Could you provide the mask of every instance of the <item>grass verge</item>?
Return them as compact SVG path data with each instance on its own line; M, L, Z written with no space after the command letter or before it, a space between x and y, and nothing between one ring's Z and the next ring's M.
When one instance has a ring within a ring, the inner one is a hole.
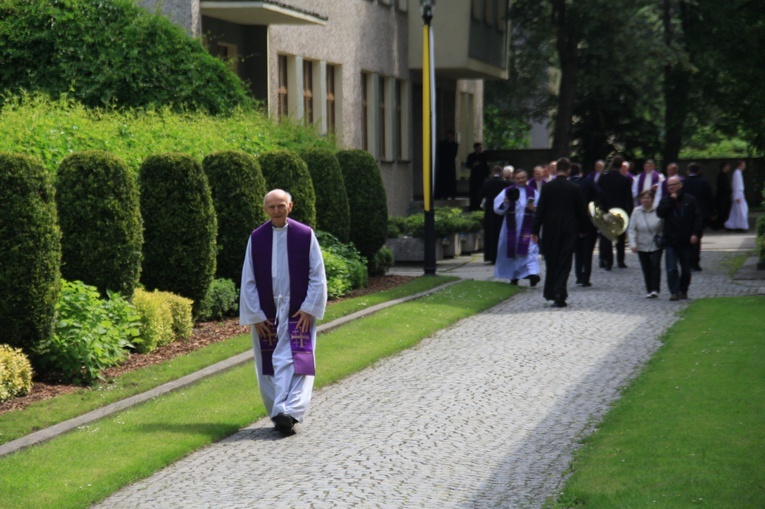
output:
M761 297L703 299L692 303L665 336L665 344L606 417L596 433L589 437L575 459L572 474L554 508L679 508L703 506L721 508L765 508L765 360L763 338L765 327L765 299Z
M81 415L96 409L146 391L195 372L248 350L252 347L249 333L198 350L187 355L125 374L109 382L32 404L22 411L10 412L0 415L0 444L14 440L33 432ZM329 304L322 324L371 306L431 289L457 279L453 277L438 276L434 277L421 277L392 289Z
M123 486L149 475L199 448L221 439L266 415L258 394L252 366L241 366L112 416L37 446L0 458L0 491L3 495L3 507L8 509L36 507L83 508L107 496ZM517 292L517 287L495 282L466 281L425 297L391 307L320 336L317 357L319 372L316 382L317 388L332 383L383 358L413 346L423 339L463 318L489 308Z

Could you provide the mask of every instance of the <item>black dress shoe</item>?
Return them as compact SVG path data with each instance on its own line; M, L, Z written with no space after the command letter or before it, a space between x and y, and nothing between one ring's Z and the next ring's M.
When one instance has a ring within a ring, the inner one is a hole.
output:
M531 287L535 287L540 281L541 279L539 275L533 274L529 276L528 277Z
M701 267L697 265L697 266L692 267L692 271L697 272L703 271Z
M612 269L612 267L610 266L606 266L603 268L607 271L611 271Z
M279 413L272 419L274 423L277 430L284 435L289 435L294 433L293 428L296 421L295 419L288 415L283 413Z
M562 300L556 299L553 304L556 307L562 308L567 306L567 304L565 300Z
M511 285L518 285L518 279L511 279Z
M581 284L582 287L590 287L593 285L589 282L586 282Z
M682 292L679 294L679 298L682 299L688 299L688 294L686 292Z
M582 281L578 279L575 282L576 285L581 285L582 283Z
M679 294L671 294L669 301L676 301L680 300L680 298Z
M617 265L619 266L617 267L622 268L628 268L627 264L621 263Z

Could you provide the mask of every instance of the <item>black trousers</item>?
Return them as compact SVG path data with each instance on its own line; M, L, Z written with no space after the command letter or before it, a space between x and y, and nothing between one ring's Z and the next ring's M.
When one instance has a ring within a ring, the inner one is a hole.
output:
M613 265L614 260L613 253L613 245L611 241L602 235L599 235L600 239L599 248L599 252L601 263L604 267L611 268ZM618 265L624 265L625 259L626 233L619 236L616 243L617 259Z
M582 283L590 283L592 265L593 253L598 234L596 230L587 231L586 237L578 237L575 252L575 274L577 282Z
M647 293L654 292L652 291L660 292L662 250L656 250L658 251L649 252L637 251L643 274Z

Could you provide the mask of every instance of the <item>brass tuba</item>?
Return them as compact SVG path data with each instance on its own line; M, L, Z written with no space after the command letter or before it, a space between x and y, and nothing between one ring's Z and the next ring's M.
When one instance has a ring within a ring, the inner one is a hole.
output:
M616 242L619 236L626 231L629 222L629 218L627 214L623 209L614 207L605 212L594 202L589 202L588 209L591 221L601 234L607 238L612 242Z

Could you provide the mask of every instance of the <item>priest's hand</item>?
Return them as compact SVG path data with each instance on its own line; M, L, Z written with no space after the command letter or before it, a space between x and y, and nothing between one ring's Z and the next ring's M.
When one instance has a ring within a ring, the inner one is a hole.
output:
M313 319L312 315L309 314L299 309L293 316L293 318L298 318L297 326L301 332L305 332L309 331L312 324Z
M270 332L271 328L273 324L270 320L268 320L254 324L255 328L258 333L259 337L264 338L268 336Z

